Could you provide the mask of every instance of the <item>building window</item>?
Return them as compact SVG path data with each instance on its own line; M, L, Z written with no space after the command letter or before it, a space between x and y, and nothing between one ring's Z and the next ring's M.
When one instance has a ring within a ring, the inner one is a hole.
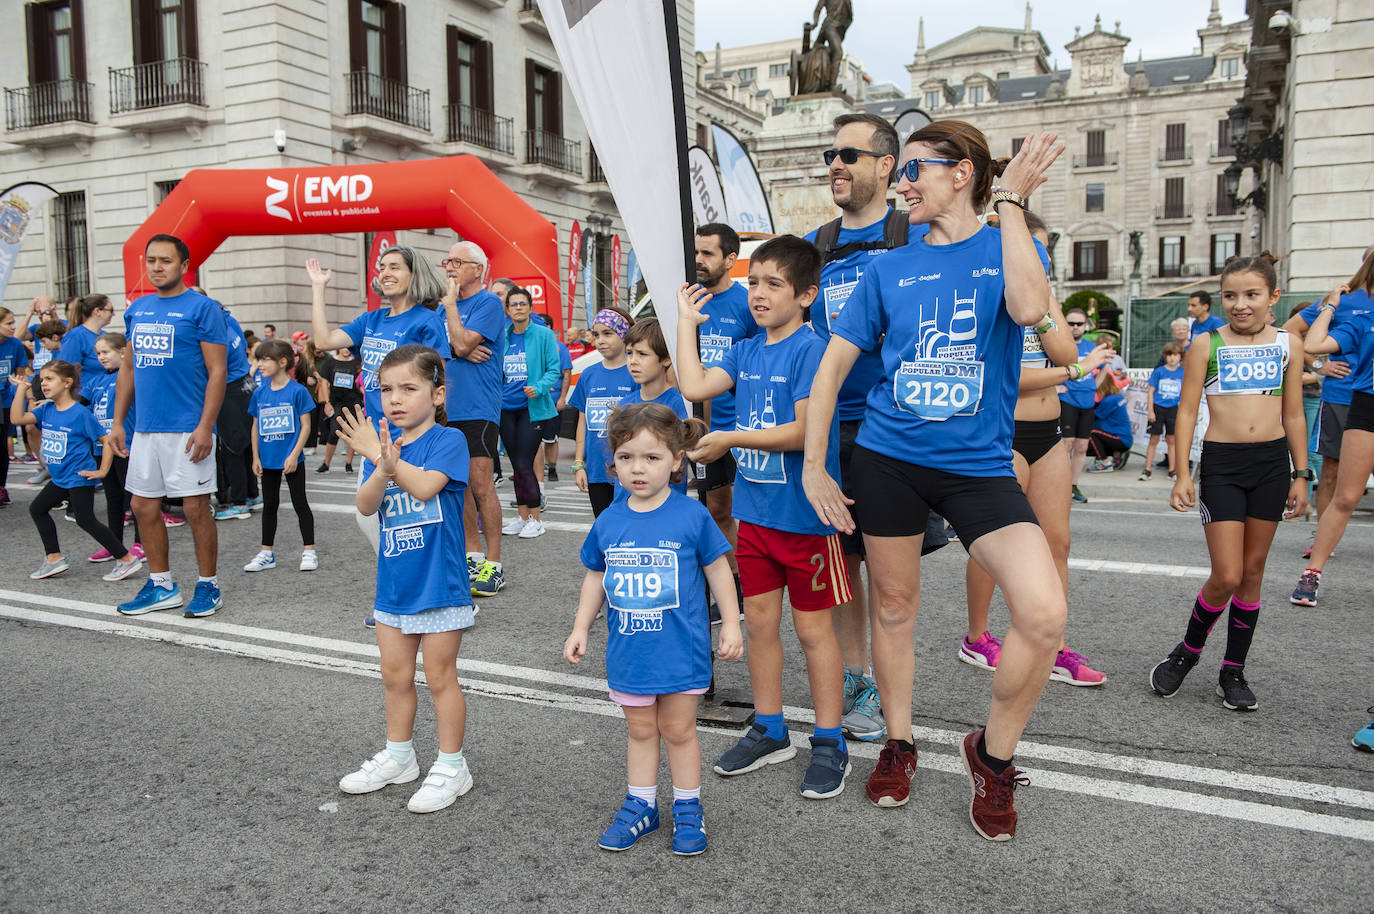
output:
M785 63L776 63L769 66L769 78L780 78L789 76L789 64Z
M1181 275L1184 255L1184 238L1180 236L1165 236L1160 238L1159 245L1159 277L1177 277Z
M559 74L532 61L527 60L526 98L527 129L562 136L561 102L561 82Z
M699 121L696 125L696 145L705 149L709 149L710 135L709 124Z
M348 0L350 9L350 69L354 72L362 72L403 83L407 81L405 5L388 0Z
M1217 148L1216 155L1219 157L1230 157L1236 155L1232 141L1229 119L1222 119L1218 121L1217 134Z
M162 204L172 192L180 182L178 178L177 180L158 181L154 183L154 188L155 206Z
M84 32L81 0L67 0L63 2L32 3L25 6L28 35L29 69L29 82L31 86L70 80L84 81L86 77L84 53Z
M1105 130L1088 130L1085 135L1086 147L1085 165L1091 167L1101 166L1105 164Z
M1085 211L1091 213L1104 211L1105 183L1090 183L1086 185L1085 207Z
M974 105L981 104L984 99L984 87L980 85L968 87L968 92L967 99L969 103Z
M132 7L133 53L135 65L197 57L197 34L196 13L194 0L136 0Z
M1166 137L1164 155L1165 160L1180 160L1186 158L1185 140L1186 136L1186 125L1182 123L1166 124Z
M1170 219L1185 218L1184 178L1169 178L1164 181L1164 205L1163 218Z
M90 290L88 263L86 202L83 191L59 194L52 202L54 233L54 252L57 266L56 289L58 300L66 300L75 296L87 294Z
M1222 216L1234 215L1236 211L1234 199L1227 193L1225 174L1217 174L1216 179L1216 198L1214 211L1215 215Z
M1019 137L1011 139L1011 156L1014 157L1018 154L1024 142L1024 137Z
M1220 62L1220 75L1224 78L1233 78L1238 76L1239 68L1239 58L1233 57L1223 58Z
M740 68L737 72L737 74L743 84L755 81L757 77L757 67Z
M1078 280L1106 279L1107 275L1107 254L1108 244L1107 241L1074 242L1074 270L1073 279Z
M1010 79L1010 71L998 71L996 78L1000 80Z
M924 96L925 108L928 110L932 110L938 107L941 93L937 90L926 91Z
M1236 233L1226 233L1211 235L1211 273L1215 275L1221 272L1227 260L1238 253L1240 240L1240 235Z

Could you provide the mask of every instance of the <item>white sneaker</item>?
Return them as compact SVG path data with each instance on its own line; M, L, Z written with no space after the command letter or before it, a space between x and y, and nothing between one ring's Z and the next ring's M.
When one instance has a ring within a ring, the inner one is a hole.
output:
M449 806L460 796L468 792L474 783L466 762L459 768L436 762L431 768L421 787L408 801L408 810L414 813L428 813L440 810Z
M543 524L538 520L531 518L518 533L519 538L533 538L544 534L546 530Z
M246 572L258 572L275 568L276 564L274 552L262 550L260 550L249 563L242 568Z
M373 792L391 784L408 783L418 778L420 772L417 759L413 750L405 762L397 762L386 748L364 762L359 770L343 777L339 782L339 786L342 791L352 794L361 794Z
M526 521L517 516L503 526L501 531L505 535L516 535L522 533L526 525Z
M302 554L299 567L299 571L313 571L318 569L319 562L316 550L305 550Z
M102 580L109 582L115 582L123 580L138 571L143 566L143 560L135 553L128 563L116 560L112 569L102 576Z

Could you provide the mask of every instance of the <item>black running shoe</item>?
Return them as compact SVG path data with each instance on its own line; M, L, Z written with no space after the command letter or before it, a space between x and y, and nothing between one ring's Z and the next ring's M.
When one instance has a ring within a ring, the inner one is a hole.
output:
M316 472L321 474L326 473L330 471L330 466L326 463L321 463L317 468Z
M551 464L546 467L546 481L551 482L555 482L560 481L556 467Z
M1152 671L1150 678L1153 691L1164 698L1172 697L1179 689L1187 675L1198 661L1198 655L1188 650L1181 641L1170 653L1167 658L1156 666Z
M1255 711L1258 706L1257 699L1244 678L1242 666L1227 665L1222 668L1219 677L1217 693L1222 699L1223 706L1230 710L1243 711Z

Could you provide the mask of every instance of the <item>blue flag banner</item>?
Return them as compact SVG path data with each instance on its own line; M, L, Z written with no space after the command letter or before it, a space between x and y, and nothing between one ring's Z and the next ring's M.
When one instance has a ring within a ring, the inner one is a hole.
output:
M57 196L57 191L45 184L34 182L25 182L13 185L0 194L0 301L4 300L5 293L19 250L37 212L48 201Z

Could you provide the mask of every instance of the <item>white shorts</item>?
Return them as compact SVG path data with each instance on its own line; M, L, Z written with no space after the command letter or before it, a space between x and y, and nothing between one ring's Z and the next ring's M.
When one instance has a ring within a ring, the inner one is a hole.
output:
M130 494L147 498L200 496L214 492L217 487L214 438L212 435L210 453L200 462L193 462L186 450L191 433L161 433L135 432L129 447L129 462L125 487Z

